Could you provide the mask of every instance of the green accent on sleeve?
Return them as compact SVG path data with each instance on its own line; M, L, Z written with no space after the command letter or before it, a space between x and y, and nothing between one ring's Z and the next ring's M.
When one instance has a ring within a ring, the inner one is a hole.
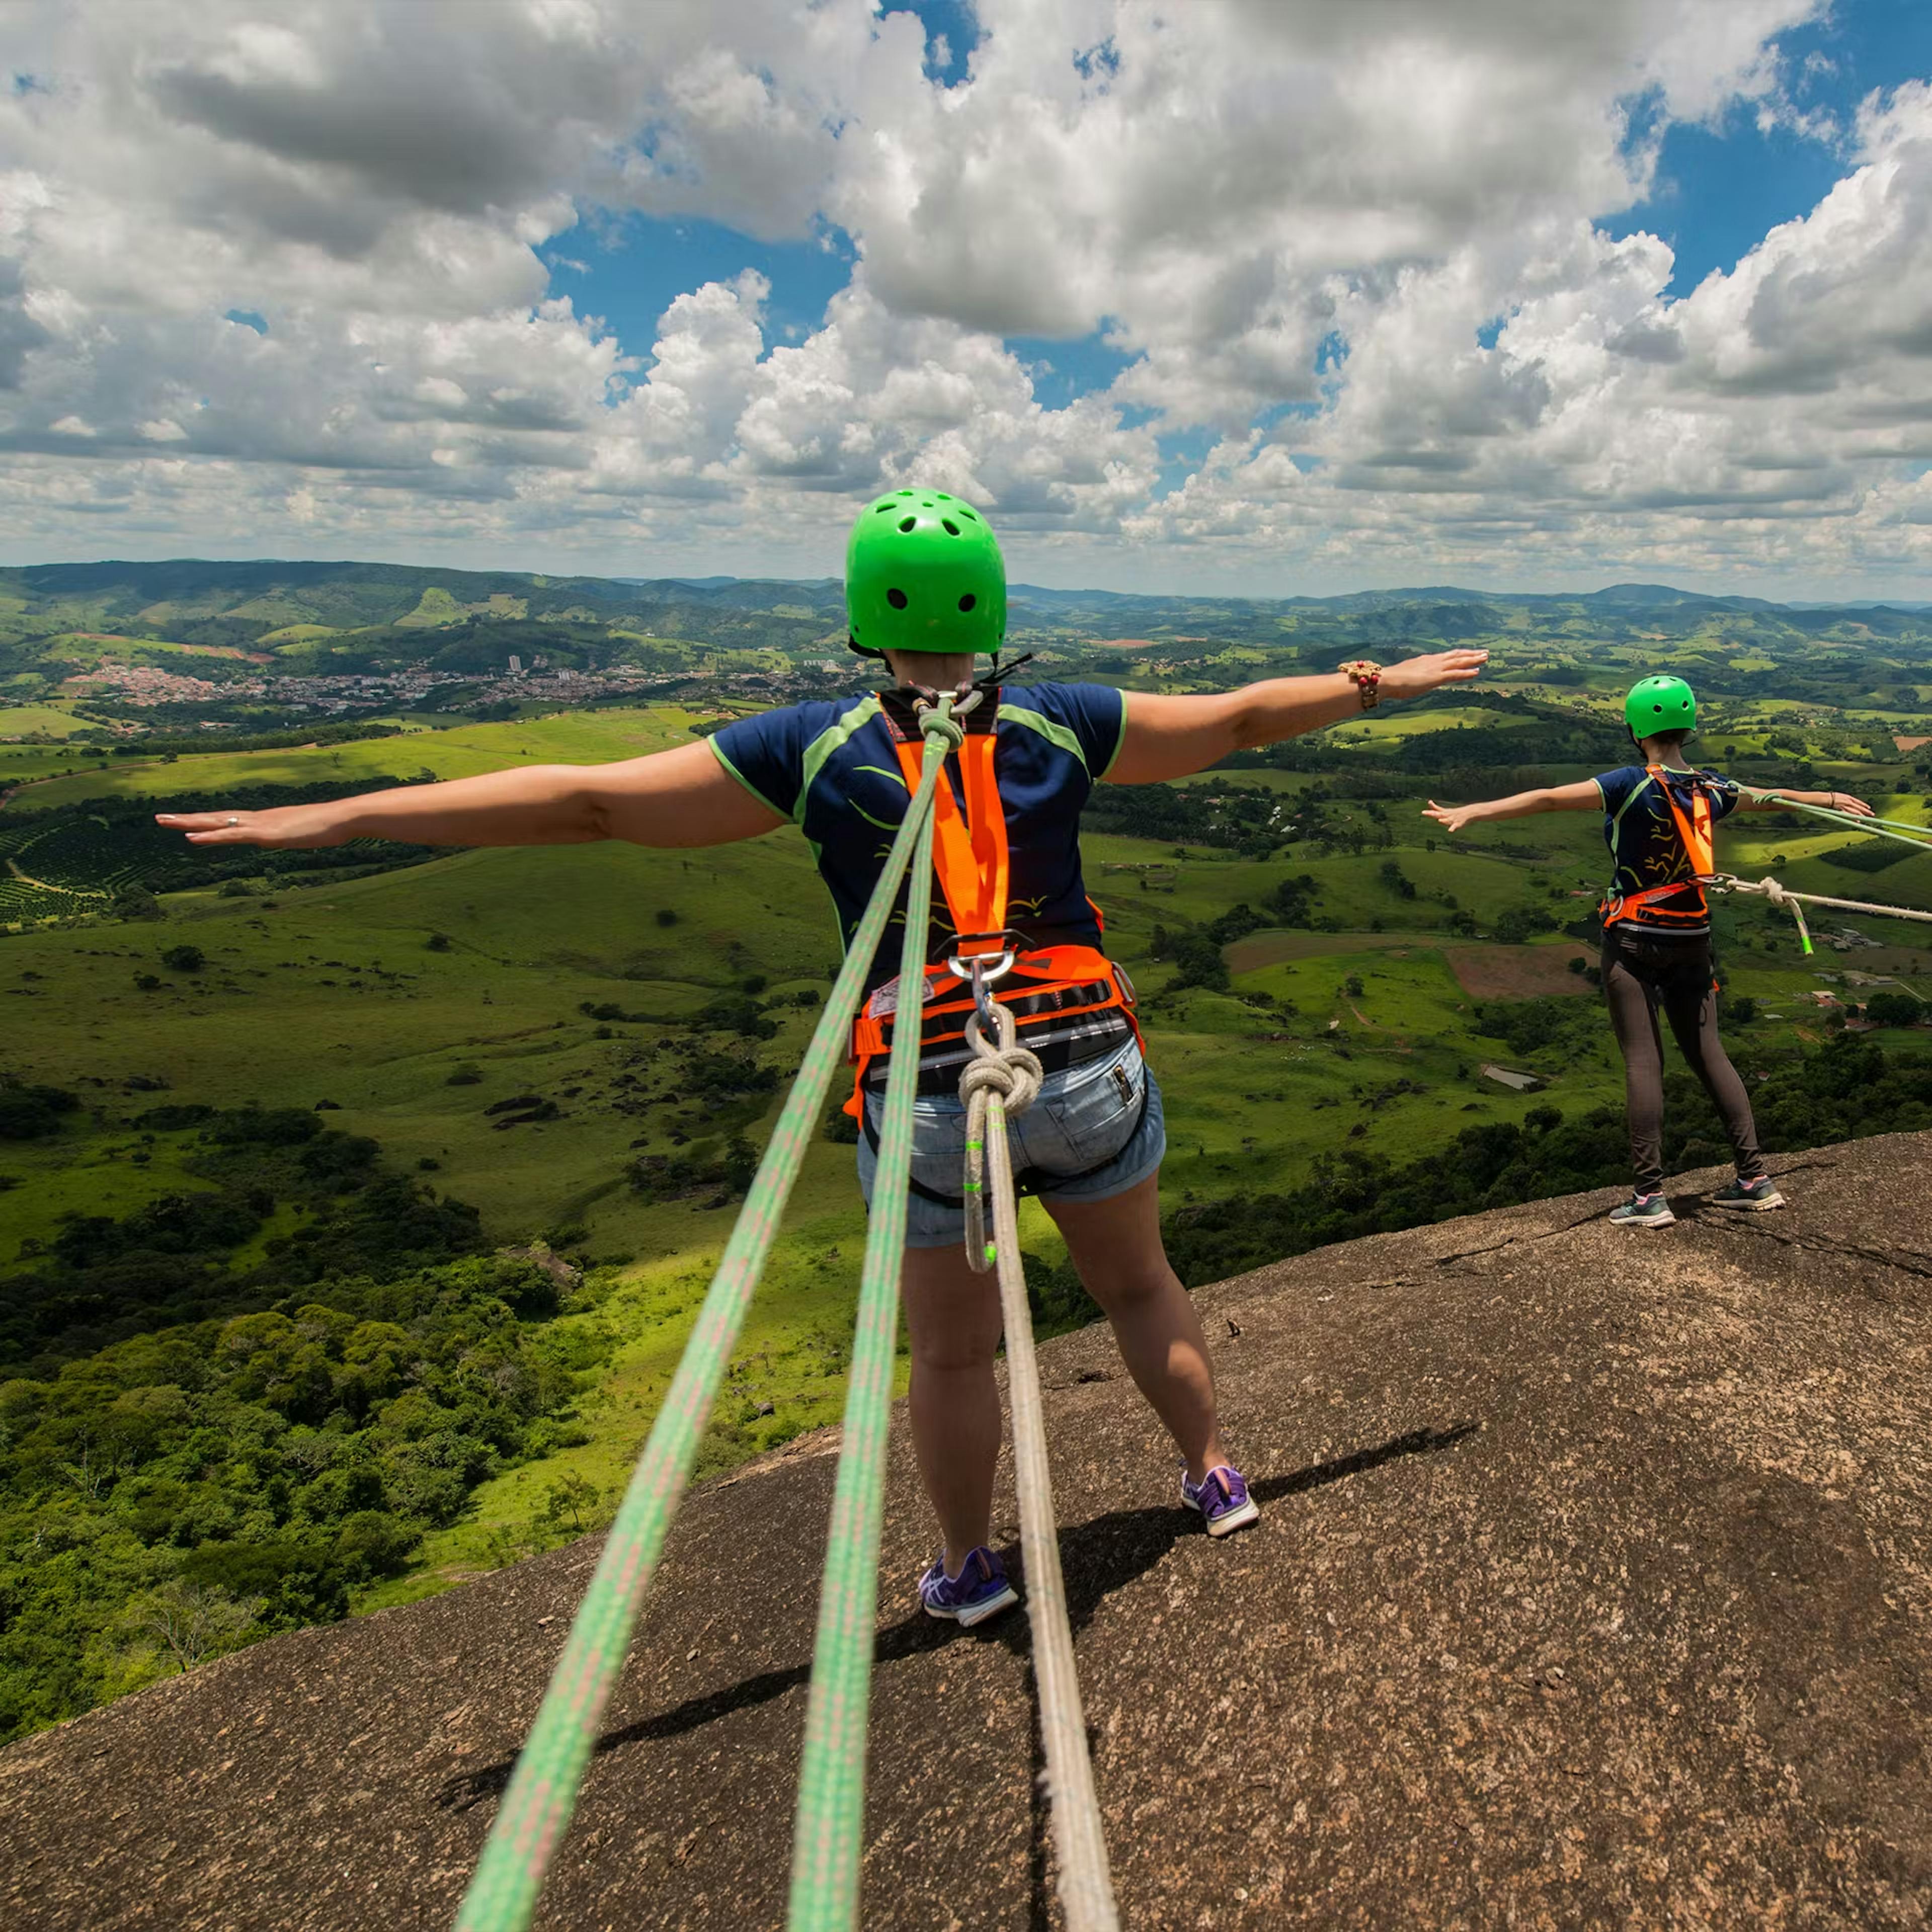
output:
M883 707L877 694L868 694L811 742L806 748L802 763L801 780L794 812L790 815L802 824L812 785L828 760L872 718L879 715Z
M764 795L735 766L719 744L715 734L706 740L718 761L726 772L756 800L782 818L791 816Z
M1014 706L1002 705L997 713L997 722L1022 724L1034 730L1078 761L1084 772L1088 769L1085 757L1076 734L1070 728L1048 718L1036 712Z
M857 804L855 800L848 798L846 801L848 806L868 823L880 829L890 832L896 832L898 828L896 824L878 819Z
M860 765L852 768L857 772L863 772L884 776L909 790L906 786L903 773L897 770L888 771L885 768L867 765Z
M1120 724L1115 744L1099 776L1101 780L1105 780L1117 762L1124 747L1126 733L1128 706L1128 693L1124 690L1120 692Z
M1653 784L1654 781L1646 774L1642 782L1630 793L1611 820L1610 831L1613 837L1623 816L1630 807Z

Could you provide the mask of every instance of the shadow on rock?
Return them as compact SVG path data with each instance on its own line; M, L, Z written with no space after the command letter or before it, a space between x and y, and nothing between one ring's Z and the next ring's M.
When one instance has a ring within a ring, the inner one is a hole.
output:
M1061 1531L1059 1542L1070 1624L1076 1633L1084 1628L1104 1599L1156 1566L1180 1537L1202 1533L1197 1518L1176 1506L1112 1513ZM810 1679L810 1661L763 1673L600 1736L592 1750L596 1756L638 1743L676 1736L782 1696ZM1322 1488L1403 1458L1445 1450L1479 1431L1479 1423L1464 1420L1440 1429L1422 1427L1346 1456L1250 1484L1251 1494L1264 1503ZM896 1663L957 1640L998 1642L1018 1656L1031 1649L1026 1619L1009 1616L981 1632L963 1632L951 1624L917 1613L878 1632L874 1666ZM515 1766L514 1758L451 1777L436 1792L439 1806L460 1812L502 1794ZM1003 1552L1012 1566L1016 1550Z

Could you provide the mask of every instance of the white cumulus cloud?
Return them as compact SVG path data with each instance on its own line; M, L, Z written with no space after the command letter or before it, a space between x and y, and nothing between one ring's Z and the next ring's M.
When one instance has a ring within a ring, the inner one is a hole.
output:
M136 9L48 3L0 16L12 91L0 104L0 529L16 556L130 549L439 555L560 567L836 569L839 530L856 500L915 475L980 500L1014 535L1016 564L1093 580L1294 586L1438 578L1556 581L1626 570L1826 584L1924 571L1932 396L1932 93L1911 85L1834 120L1795 98L1774 43L1819 0L976 0L980 38L956 85L930 79L918 20L836 0L149 0ZM1682 296L1664 242L1600 226L1649 192L1661 134L1676 119L1721 123L1739 107L1842 145L1844 176L1822 202ZM650 331L619 334L554 282L543 250L596 264L638 219L701 218L748 237L746 262L678 294ZM850 238L851 280L795 340L774 329L751 242L823 238ZM1102 336L1124 368L1106 389L1052 402L1013 339Z

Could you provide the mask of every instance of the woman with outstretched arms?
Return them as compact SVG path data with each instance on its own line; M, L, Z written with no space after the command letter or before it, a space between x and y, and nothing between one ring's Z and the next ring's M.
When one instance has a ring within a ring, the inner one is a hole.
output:
M1737 1178L1712 1197L1718 1205L1751 1212L1781 1208L1785 1200L1764 1168L1748 1097L1719 1037L1708 902L1702 883L1713 874L1714 826L1735 810L1774 809L1784 799L1870 816L1871 807L1847 794L1804 792L1760 793L1684 761L1683 748L1696 729L1696 702L1689 686L1677 677L1660 674L1642 679L1626 696L1625 725L1642 760L1588 780L1456 808L1430 802L1425 814L1453 834L1472 824L1554 811L1600 811L1613 867L1604 906L1601 980L1626 1071L1627 1110L1634 1181L1633 1198L1611 1210L1612 1223L1651 1230L1672 1226L1676 1218L1664 1193L1661 1010L1682 1054L1718 1109L1732 1145Z
M946 960L996 937L1015 964L994 988L1046 1070L1040 1097L1011 1126L1013 1162L1064 1234L1077 1273L1108 1318L1128 1368L1179 1449L1182 1499L1216 1536L1254 1521L1258 1510L1221 1442L1208 1348L1191 1304L1163 1252L1156 1175L1165 1147L1160 1089L1144 1063L1129 985L1105 953L1101 920L1082 878L1079 812L1095 783L1143 784L1195 773L1237 751L1266 745L1480 674L1487 653L1470 650L1257 683L1227 694L1173 697L1081 683L1002 684L998 666L975 682L975 655L998 652L1006 628L1006 578L998 541L974 507L938 490L899 490L866 506L848 545L846 591L853 647L889 667L892 686L844 699L801 703L732 723L706 740L613 764L534 766L270 811L161 815L199 845L328 846L360 836L462 846L563 844L613 838L673 849L725 844L795 824L811 841L846 940L860 920L909 796L906 751L920 744L914 706L924 694L958 692L966 735L938 799L938 852L1000 851L997 880L958 862L937 866L909 1216L902 1289L911 1348L910 1421L919 1467L944 1542L920 1589L930 1613L972 1624L1017 1600L988 1538L1000 1422L993 1371L1001 1323L994 1282L967 1264L959 1178L964 1129L957 1088L964 1022ZM854 1033L860 1179L869 1201L886 1047L900 1000L882 954Z

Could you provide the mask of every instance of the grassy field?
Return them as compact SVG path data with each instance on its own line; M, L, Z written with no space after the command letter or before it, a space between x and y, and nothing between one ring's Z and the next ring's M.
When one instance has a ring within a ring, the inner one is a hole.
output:
M37 808L95 798L170 795L202 791L214 799L238 784L340 784L346 794L384 775L406 776L424 770L442 779L467 776L518 762L602 762L625 758L687 741L698 714L670 706L638 707L542 715L512 724L476 724L410 734L406 743L392 737L272 751L199 754L184 760L116 759L104 770L91 767L38 788L22 804ZM0 755L0 778L9 769Z
M40 734L51 738L64 739L92 728L64 707L46 704L28 704L0 707L0 740Z
M0 1158L0 1267L74 1212L118 1213L199 1182L182 1171L184 1135L139 1136L124 1121L154 1100L334 1108L329 1124L376 1138L388 1157L480 1208L495 1242L554 1238L601 1262L585 1305L562 1318L609 1337L609 1361L580 1406L587 1442L486 1483L464 1521L431 1535L416 1572L369 1600L416 1594L534 1546L542 1497L561 1474L581 1474L610 1499L649 1426L735 1210L644 1198L627 1178L636 1155L715 1143L724 1124L668 1096L640 1107L638 1082L662 1086L659 1049L706 1001L762 976L761 1000L826 990L838 952L830 908L802 842L788 830L737 846L686 855L617 845L458 853L412 869L254 899L170 895L165 922L43 928L0 941L9 1073L79 1091L94 1110L51 1141L11 1144ZM1518 1095L1482 1078L1484 1061L1523 1064L1476 1030L1477 987L1514 998L1579 991L1566 962L1586 948L1558 933L1517 947L1453 937L1450 901L1486 932L1507 908L1536 904L1565 923L1586 913L1604 867L1599 822L1584 814L1484 827L1453 851L1408 800L1387 806L1389 844L1353 856L1294 849L1264 861L1108 836L1087 841L1090 880L1108 914L1110 944L1153 1000L1147 1030L1168 1104L1169 1204L1292 1186L1340 1146L1413 1160L1474 1123L1616 1102L1622 1080L1608 1031L1528 1062L1547 1090ZM849 1145L814 1142L706 1453L713 1466L837 1416L863 1224ZM241 782L339 782L345 791L386 771L457 776L520 760L618 758L688 739L692 712L663 708L569 714L328 748L115 763L36 788L33 800L221 791ZM1898 950L1799 958L1788 919L1754 904L1724 910L1728 982L1784 1014L1741 1037L1740 1064L1788 1049L1815 1021L1820 971L1916 972L1912 928L1847 921L1899 941ZM1305 872L1334 932L1260 930L1230 946L1231 989L1160 994L1172 970L1152 956L1156 930L1206 922ZM1844 835L1742 823L1724 834L1724 859L1747 872L1784 854L1784 878L1808 890L1932 906L1932 854L1868 874L1825 860ZM816 1013L785 1004L760 1058L789 1073ZM522 1093L554 1100L560 1117L505 1130L487 1109ZM1029 1204L1023 1220L1030 1251L1059 1258L1045 1216ZM208 956L198 974L168 970L160 956L187 940ZM1204 774L1199 782L1306 784L1296 774ZM774 1118L782 1088L744 1128L758 1140ZM610 1004L645 1018L596 1021L580 1009ZM1405 898L1382 872L1393 862L1416 890Z

